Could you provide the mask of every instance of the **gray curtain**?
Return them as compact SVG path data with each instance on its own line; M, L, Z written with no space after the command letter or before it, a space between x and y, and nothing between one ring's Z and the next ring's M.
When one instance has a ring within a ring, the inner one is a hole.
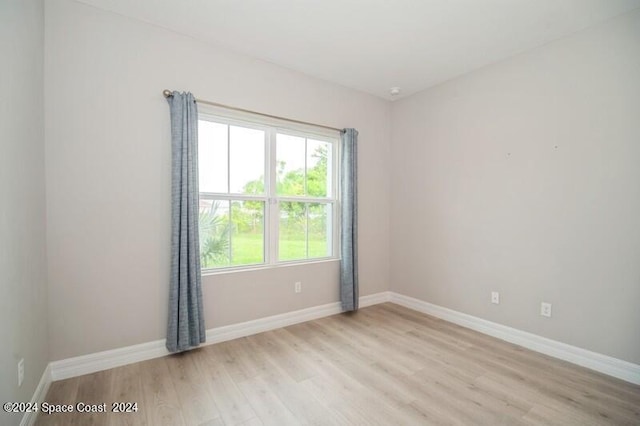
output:
M193 94L174 92L167 99L170 106L172 147L172 227L171 250L171 271L169 301L169 312L166 347L171 352L183 351L199 345L205 341L205 331L201 284L201 276L198 227L199 209L197 136L198 122L197 108Z
M341 182L340 187L341 209L341 254L340 277L340 287L342 307L344 311L353 311L358 309L358 273L357 250L357 140L358 132L354 129L344 129L341 140Z

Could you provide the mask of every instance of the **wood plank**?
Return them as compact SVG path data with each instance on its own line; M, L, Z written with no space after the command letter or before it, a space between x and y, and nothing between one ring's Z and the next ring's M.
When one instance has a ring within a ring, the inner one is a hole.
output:
M281 374L270 374L263 378L269 388L295 416L301 424L314 425L339 425L348 423L346 419L331 409L322 401L317 399L311 394L299 383Z
M48 391L44 401L53 405L75 405L78 400L78 391L79 377L53 382ZM40 412L35 423L36 426L54 426L75 425L80 424L81 418L74 413L55 413L45 414Z
M223 360L214 351L207 347L202 350L186 354L192 357L199 370L203 375L208 385L209 391L219 411L223 421L227 425L236 425L256 417L255 412L226 369Z
M140 368L140 364L136 363L118 368L112 370L110 392L107 398L108 403L133 403L137 404L137 411L133 412L126 412L128 408L133 409L133 406L125 407L125 412L110 412L108 415L108 424L118 426L143 426L147 424L146 419L146 413L149 409L145 404L143 394Z
M181 405L181 410L186 424L193 425L204 423L220 417L220 413L209 391L209 383L194 361L194 357L187 353L180 353L166 358L168 368ZM197 349L194 351L201 351L204 349Z
M255 349L246 337L214 345L207 347L207 351L211 351L220 359L224 362L225 368L234 381L239 382L256 377L261 374L267 374L275 368L267 358L263 352Z
M284 374L288 375L296 381L305 380L316 375L317 372L314 366L298 355L294 349L283 343L280 335L281 331L272 331L255 335L248 338L249 341L255 344L257 348L267 355L271 363L279 367Z
M185 424L181 407L165 358L158 358L140 363L140 372L143 391L143 402L148 425L161 426L165 425L170 426L177 426Z
M265 381L260 377L256 377L239 383L239 387L242 392L263 424L267 426L270 425L276 426L297 425L301 423L269 387Z
M98 407L102 409L110 409L110 403L106 400L111 391L113 370L107 370L79 377L78 388L77 394L78 398L76 405L77 410L83 410L84 412L78 412L78 416L81 420L81 424L86 425L104 426L108 424L108 412L86 412L88 407ZM79 405L82 404L83 408Z

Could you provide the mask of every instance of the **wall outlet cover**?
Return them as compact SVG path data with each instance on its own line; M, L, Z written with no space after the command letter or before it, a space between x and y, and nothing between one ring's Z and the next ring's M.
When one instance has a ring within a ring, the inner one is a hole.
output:
M547 317L551 317L552 307L552 306L550 303L542 302L541 305L540 315L543 316Z

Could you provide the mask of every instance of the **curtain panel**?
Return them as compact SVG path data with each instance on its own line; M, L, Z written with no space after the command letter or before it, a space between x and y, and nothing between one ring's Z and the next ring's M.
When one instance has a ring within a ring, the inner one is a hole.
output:
M205 330L201 283L201 276L198 221L199 215L198 164L198 118L196 102L192 94L175 92L166 99L170 106L172 150L172 220L171 253L171 267L169 301L169 312L166 347L171 352L184 351L199 345L205 341Z
M344 311L353 311L358 309L359 292L358 287L357 218L357 145L358 132L354 129L345 129L341 138L341 178L340 187L341 209L341 249L340 282L341 303Z

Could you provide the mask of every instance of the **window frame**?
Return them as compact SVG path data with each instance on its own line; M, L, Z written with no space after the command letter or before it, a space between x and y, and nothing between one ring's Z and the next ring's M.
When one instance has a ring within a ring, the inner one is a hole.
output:
M265 131L264 150L265 193L261 195L234 193L230 192L230 151L227 152L227 165L228 193L199 192L199 199L213 200L234 201L264 201L263 236L263 248L264 258L262 263L201 268L201 274L205 275L273 268L340 260L340 222L339 218L340 204L339 190L340 134L336 131L274 118L207 105L198 106L198 121L202 120L232 126L238 126L258 130ZM326 187L331 191L331 197L291 196L278 196L276 192L277 188L277 173L276 142L278 134L282 134L325 142L331 144L331 184ZM288 260L279 260L279 236L280 202L303 202L308 204L317 203L331 205L332 230L328 235L331 240L332 255L328 256Z

